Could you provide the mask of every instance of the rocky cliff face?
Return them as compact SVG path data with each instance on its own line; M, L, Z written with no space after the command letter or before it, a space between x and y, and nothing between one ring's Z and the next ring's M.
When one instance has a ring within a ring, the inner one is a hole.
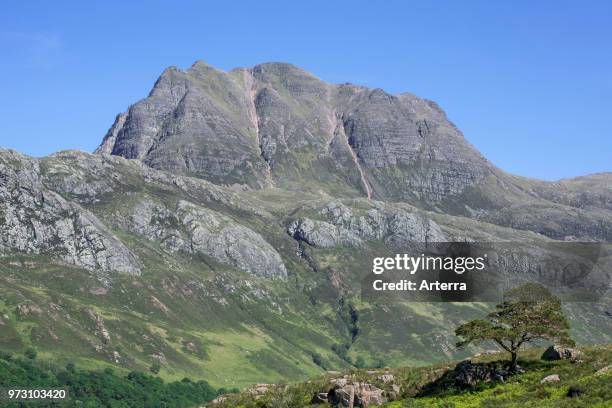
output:
M129 214L124 220L125 224L130 231L140 234L152 240L160 242L163 247L171 251L182 251L188 253L198 252L211 257L221 262L235 267L256 276L285 278L287 274L286 268L279 254L261 235L218 212L181 199L174 208L168 208L164 204L156 203L156 198L146 197L128 210Z
M291 223L287 232L297 240L303 241L315 247L326 248L341 246L359 247L366 241L382 240L385 244L395 247L400 247L411 242L445 242L445 236L438 224L433 221L414 212L396 208L388 208L381 202L375 202L373 207L361 215L355 214L353 210L340 202L332 202L324 207L319 213L325 220L315 220L308 218L300 218Z
M170 67L162 74L148 97L129 108L128 112L119 115L97 152L141 160L154 168L200 177L221 184L242 184L254 188L274 186L296 190L321 189L380 198L413 199L434 202L458 193L481 180L491 172L491 166L462 136L436 104L409 94L391 95L379 89L371 89L350 85L331 85L289 64L271 63L224 73L199 61L186 71Z
M48 189L43 185L38 161L13 152L1 149L0 157L0 251L18 251L36 254L44 254L61 259L70 264L87 268L136 274L140 274L140 265L133 253L118 239L91 213L77 204L66 200L60 195Z
M231 203L231 207L244 211L247 206L228 192L219 191L213 186L183 177L174 177L135 163L126 164L125 160L109 157L87 155L79 152L62 152L41 162L9 150L1 150L0 155L0 195L3 199L0 208L2 235L0 239L0 250L50 255L75 265L93 269L139 274L142 268L136 257L122 242L113 231L121 230L137 234L156 242L169 252L200 253L256 276L286 278L287 270L279 254L259 233L221 213L201 204L204 199ZM84 207L117 200L117 193L122 191L130 199L115 208L109 213L102 212L102 221ZM138 183L147 183L159 193L160 189L179 189L187 200L178 195L168 202L153 194L147 194L138 187Z

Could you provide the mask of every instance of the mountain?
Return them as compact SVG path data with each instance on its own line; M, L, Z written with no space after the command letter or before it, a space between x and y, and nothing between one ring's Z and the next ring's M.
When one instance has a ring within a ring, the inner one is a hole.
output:
M294 66L282 63L261 64L252 68L221 72L202 62L197 62L185 72L173 67L164 71L147 97L119 115L96 152L140 160L152 168L205 179L216 184L249 189L275 188L314 193L324 192L335 197L366 197L384 201L403 201L419 207L473 218L514 228L531 230L558 239L611 240L612 175L608 173L554 183L547 183L509 175L488 162L463 136L435 103L410 94L391 95L380 89L370 89L349 84L331 85Z
M361 273L371 258L384 251L395 251L417 242L456 241L514 242L517 251L539 251L558 240L610 242L612 218L612 172L551 183L510 175L497 168L472 147L436 104L409 94L394 95L349 84L330 85L291 65L274 63L224 73L199 61L186 71L171 67L163 72L149 95L118 116L95 154L66 150L41 159L0 148L0 348L13 351L33 347L50 359L87 368L110 365L128 370L159 364L166 379L203 378L216 387L243 386L257 382L297 381L330 369L347 369L356 364L397 366L441 362L471 354L455 350L454 326L491 308L488 303L387 303L360 298ZM612 301L609 294L596 303L566 303L574 337L582 344L612 342ZM605 266L612 260L610 251L604 248L600 257Z
M163 72L148 97L132 106L126 113L119 115L97 151L139 160L154 168L178 174L200 177L219 184L239 184L254 188L273 186L286 189L342 191L348 195L363 194L380 198L438 200L451 193L458 193L487 176L493 170L486 160L469 144L435 104L408 94L392 96L379 89L373 90L348 84L331 85L292 65L276 63L259 65L251 69L238 69L227 73L218 71L202 62L198 62L185 72L171 67Z

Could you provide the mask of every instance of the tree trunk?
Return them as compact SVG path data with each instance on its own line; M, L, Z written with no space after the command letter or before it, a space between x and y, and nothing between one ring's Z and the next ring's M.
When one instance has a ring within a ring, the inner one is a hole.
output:
M512 350L511 353L511 359L509 368L511 372L515 372L517 369L518 350Z

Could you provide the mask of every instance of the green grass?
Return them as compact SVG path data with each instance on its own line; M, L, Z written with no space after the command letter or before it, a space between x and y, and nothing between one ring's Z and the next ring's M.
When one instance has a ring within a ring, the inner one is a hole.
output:
M113 285L105 295L91 295L90 290L101 287L95 273L63 265L41 256L12 256L0 258L0 316L3 324L0 331L0 350L21 351L32 346L42 355L60 364L73 362L95 370L113 366L117 371L146 370L154 363L153 354L162 353L166 358L159 375L166 380L178 380L185 376L206 380L216 387L246 387L257 382L298 382L316 375L326 369L346 370L352 367L331 349L333 345L350 344L347 354L354 363L359 356L369 365L422 366L465 357L476 350L456 351L451 329L466 319L483 315L491 305L483 304L419 303L380 304L363 301L350 293L359 291L358 287L337 290L329 284L327 273L340 259L345 268L335 267L347 286L359 281L351 278L352 266L362 262L364 254L352 249L310 250L321 267L319 272L300 270L301 264L296 259L293 273L287 282L258 279L230 269L211 260L182 254L171 258L154 243L123 232L122 237L147 263L142 277L112 274ZM567 305L574 337L583 345L607 340L610 335L598 314L587 305ZM359 318L359 333L352 343L346 318L339 305L339 298L354 305ZM102 317L111 337L111 342L103 343L94 324L85 312L88 308ZM17 306L26 303L38 305L42 311L41 315L17 316ZM166 313L153 305L152 295L170 310ZM315 353L323 358L321 366L312 362ZM286 259L292 259L294 248L286 247ZM112 352L121 353L120 362L113 361ZM197 345L194 351L187 350L186 343Z
M44 255L0 254L0 350L21 351L33 346L41 355L62 365L72 362L91 369L113 368L119 372L146 371L155 361L151 355L162 352L165 357L159 376L170 381L186 377L208 379L212 385L246 387L255 382L302 381L328 369L349 370L352 366L332 350L332 346L350 345L345 357L362 357L367 365L382 363L392 366L438 364L468 355L455 349L452 331L458 323L483 314L490 305L417 303L389 304L360 300L360 276L371 255L390 250L380 241L372 241L360 248L306 249L317 267L312 269L296 252L296 242L285 232L289 222L298 217L321 218L320 209L338 197L358 215L364 215L374 204L364 198L358 178L347 183L325 176L329 158L317 158L307 151L296 159L303 167L304 191L292 191L275 188L236 192L203 180L182 178L178 184L171 175L167 181L145 180L145 174L135 162L113 157L112 164L96 156L96 171L90 170L92 157L83 153L41 159L41 168L47 185L92 212L137 256L143 266L141 277L104 273L110 283L106 294L91 294L102 286L100 273L72 267ZM262 235L279 252L290 274L286 281L259 279L205 256L168 251L160 243L127 231L122 221L142 199L151 199L172 208L179 199L187 200L219 212ZM610 321L600 311L611 303L607 299L603 305L568 305L566 310L572 325L572 334L581 345L612 341ZM509 241L533 240L536 234L481 223L473 219L426 212L450 237L470 235L478 238L481 231ZM60 187L68 173L82 185L103 183L113 190L93 197L69 193ZM112 339L105 344L85 310L92 310L102 317ZM359 318L359 334L352 340L350 322L342 305L353 304ZM18 317L17 306L30 303L39 306L42 313ZM415 212L407 203L385 203ZM120 362L113 361L113 352L121 353ZM321 355L320 364L314 364L313 355ZM383 170L402 176L398 169ZM162 311L153 298L168 308ZM194 343L196 350L188 350L187 343Z
M394 375L394 384L401 386L401 391L398 399L384 404L385 408L515 408L530 407L535 408L594 407L599 408L612 407L612 369L604 374L596 374L597 370L612 364L612 345L585 348L580 361L572 362L565 360L548 362L538 359L544 349L530 349L523 352L519 363L527 372L512 376L503 383L481 383L470 389L455 389L442 383L432 386L444 373L453 368L455 364L444 364L435 366L356 370L346 373L353 381L370 383L386 391L392 390L391 384L385 384L378 377L383 371ZM267 408L279 406L286 408L310 407L311 398L315 393L326 392L331 388L330 379L339 376L327 374L299 384L271 386L268 392L255 399L249 392L227 395L225 401L214 406L220 408ZM476 362L498 361L507 357L501 353L472 359ZM552 374L559 375L561 382L541 384L541 379ZM570 388L579 395L568 396ZM326 405L313 405L313 407L323 407ZM424 392L426 385L428 390Z

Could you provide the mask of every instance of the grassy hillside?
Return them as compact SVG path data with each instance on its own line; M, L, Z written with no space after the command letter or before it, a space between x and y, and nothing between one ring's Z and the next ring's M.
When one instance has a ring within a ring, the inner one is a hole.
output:
M239 275L207 260L191 258L167 258L154 252L146 241L139 241L141 250L150 264L146 274L140 277L113 275L113 287L102 286L96 273L64 265L40 256L14 256L0 258L0 350L21 352L30 347L35 348L40 356L63 365L73 362L79 366L94 369L110 367L126 373L132 370L147 371L152 364L161 363L160 376L167 380L179 380L185 376L205 379L217 387L246 387L256 382L302 381L326 370L345 370L358 367L426 365L465 357L476 350L457 351L454 346L455 339L451 330L460 322L484 315L492 306L484 303L416 303L380 304L364 302L346 289L338 289L329 283L331 269L294 276L288 285ZM571 322L573 336L581 344L604 342L610 337L609 324L602 320L601 312L608 307L603 304L568 304L565 308ZM346 261L351 255L330 251L315 258L321 261L340 256ZM166 261L173 262L174 268L163 269ZM212 278L209 265L213 265L216 275Z
M152 364L161 365L160 377L172 382L187 377L208 380L214 387L246 387L257 382L302 381L329 370L348 370L358 367L430 365L466 357L477 350L457 351L453 329L460 323L485 314L493 305L482 303L386 303L361 299L361 279L372 255L404 250L404 246L390 248L387 238L416 235L420 220L432 219L448 240L504 241L521 242L530 247L551 241L543 235L481 222L474 219L422 210L403 203L386 203L363 199L337 199L324 192L310 193L271 189L245 191L204 181L151 170L134 161L68 151L36 161L3 151L0 160L11 181L12 202L0 202L5 212L0 215L0 226L9 225L3 234L24 230L17 242L42 246L31 251L0 250L0 350L20 352L34 347L41 357L63 366L71 362L82 368L101 369L109 367L126 374L132 370L147 371ZM73 233L59 234L65 228L71 229L76 221L64 214L68 201L72 212L94 218L138 260L139 272L134 274L89 267L58 256L56 249L77 248ZM361 245L316 246L294 238L287 228L299 218L331 223L339 201L354 214L345 219L352 234L372 228L372 234L360 236ZM582 345L612 342L612 321L608 318L612 296L599 303L567 304L566 311L571 323L573 338ZM228 260L223 250L233 246L245 248L242 259L255 263L269 254L243 237L246 229L274 248L287 271L271 279L264 272L252 274ZM218 241L219 227L194 237L193 226L176 215L182 201L187 201L204 212L191 214L196 223L207 213L210 224L233 225L225 241ZM217 247L204 251L193 244L214 241ZM369 225L371 212L387 223ZM45 208L60 198L65 201L63 206ZM65 242L67 246L45 247L56 242Z
M582 348L579 361L560 360L556 361L544 361L540 359L543 349L530 349L522 353L519 364L526 372L512 376L501 382L481 382L469 388L458 388L451 385L445 380L453 371L455 364L440 365L412 368L398 368L370 370L354 370L346 374L330 373L301 384L270 386L267 392L254 398L252 390L239 394L226 395L223 401L210 406L221 408L260 408L283 407L289 408L308 407L322 408L332 406L328 404L312 404L313 396L321 392L326 393L333 387L332 382L338 378L348 378L350 382L368 383L388 393L399 386L400 391L395 394L395 400L382 405L387 408L470 408L493 407L497 408L550 407L578 407L601 408L612 407L612 345ZM503 366L506 355L495 354L472 358L473 363L487 363ZM548 375L559 375L560 382L541 382ZM392 375L394 381L385 383L381 379L382 374Z
M266 379L274 382L284 378L295 381L317 374L322 370L312 360L312 353L322 354L326 364L335 367L350 367L331 351L335 339L324 330L334 331L330 322L317 323L315 318L296 312L309 299L296 296L292 305L273 306L276 300L288 297L273 285L248 287L244 281L233 282L219 277L208 280L187 275L195 266L183 268L183 274L160 273L157 277L152 273L146 279L115 275L112 288L105 289L90 272L55 264L39 257L12 257L0 260L0 315L1 323L0 340L3 350L20 352L32 346L42 356L63 365L73 362L82 367L97 369L111 366L124 371L135 370L146 371L152 364L161 363L160 376L172 381L184 377L205 378L218 387L243 386ZM262 298L252 298L255 290Z

